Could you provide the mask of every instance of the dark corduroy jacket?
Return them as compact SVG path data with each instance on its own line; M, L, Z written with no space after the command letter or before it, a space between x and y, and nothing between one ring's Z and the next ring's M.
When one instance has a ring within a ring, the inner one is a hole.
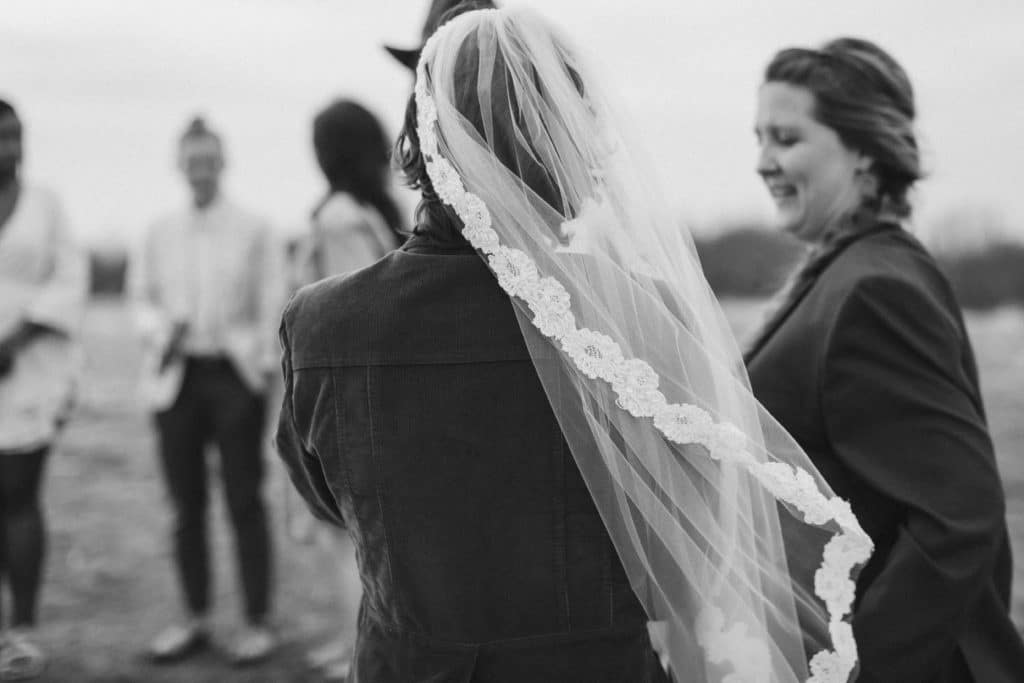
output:
M356 545L364 591L352 679L356 683L560 683L574 681L641 683L664 680L646 632L646 617L633 592L556 421L528 353L511 304L480 257L467 247L452 247L420 235L368 268L301 289L286 309L281 329L286 393L276 442L297 488L318 516L348 529Z
M948 284L929 255L912 236L897 227L880 227L834 254L822 271L799 287L750 348L746 358L754 393L767 409L797 440L838 494L848 500L877 549L859 577L853 625L861 656L860 682L1007 683L1024 681L1024 646L1008 615L1012 572L1002 487L985 419L974 358L962 316Z

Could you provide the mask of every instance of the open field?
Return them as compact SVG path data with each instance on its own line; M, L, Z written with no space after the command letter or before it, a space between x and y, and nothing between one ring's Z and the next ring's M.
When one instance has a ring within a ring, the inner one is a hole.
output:
M271 683L318 681L301 660L306 649L340 631L351 634L355 586L342 601L336 597L337 573L327 551L317 545L304 545L285 537L282 523L286 484L275 462L265 491L273 509L278 583L275 624L285 643L276 658L259 668L235 672L215 651L174 669L152 667L140 655L151 637L180 611L167 543L168 514L148 420L138 407L133 394L138 355L130 337L127 313L119 303L97 301L89 310L86 339L90 360L77 413L50 462L46 498L51 533L48 570L42 600L43 640L54 658L42 681L108 682ZM971 316L970 324L981 368L990 420L997 444L1009 503L1008 513L1016 551L1015 617L1024 625L1024 351L1024 312L1006 310ZM229 637L239 615L231 543L219 496L215 496L212 525L215 539L217 634ZM759 304L735 302L726 307L741 334L751 328L759 315Z

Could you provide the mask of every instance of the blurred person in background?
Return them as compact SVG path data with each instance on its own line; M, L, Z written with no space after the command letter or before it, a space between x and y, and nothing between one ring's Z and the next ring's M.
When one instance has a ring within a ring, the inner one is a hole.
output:
M339 98L317 114L312 123L312 143L317 162L327 183L327 192L312 212L309 234L300 242L294 258L293 289L331 276L351 273L373 263L404 241L398 207L390 193L390 141L377 117L358 102ZM354 549L346 532L324 525L315 536L328 544L337 560L336 573L340 597L345 605L352 586L356 586ZM351 645L344 637L338 637L309 653L310 662L332 680L343 679L348 675ZM304 507L293 506L290 499L296 495L289 483L289 530L298 535L309 534L303 528L314 522ZM356 609L352 608L351 621L354 629Z
M270 654L277 640L267 623L271 590L271 540L261 488L265 469L261 447L265 423L265 391L279 361L275 333L279 312L280 267L267 223L225 197L220 187L224 161L222 139L199 117L191 122L178 142L178 165L192 193L189 205L153 223L147 232L131 278L138 325L148 357L142 371L141 394L154 415L160 460L174 512L174 556L187 610L184 622L169 626L152 641L148 653L156 662L175 662L208 646L211 574L206 520L209 496L206 446L216 444L229 519L233 528L245 608L245 624L228 650L232 660L241 665L258 662Z
M404 241L398 207L389 190L390 142L379 120L360 103L340 98L318 113L313 121L312 140L316 159L328 186L327 192L312 212L310 233L298 255L298 284L306 284L333 275L351 272L372 263Z
M907 195L922 174L914 122L916 111L912 86L903 68L886 52L869 41L841 37L817 49L788 48L777 53L767 67L758 96L756 131L760 152L757 168L775 202L782 228L810 245L809 256L794 275L779 305L745 355L755 395L806 451L839 496L848 500L877 549L858 579L853 625L861 657L860 682L999 683L1022 680L1024 646L1009 617L1011 565L1002 486L983 408L974 356L958 303L932 257L905 228L912 209Z
M70 407L79 357L77 339L88 290L88 269L84 252L74 244L55 195L22 179L19 173L23 155L21 122L13 106L0 99L0 577L6 579L14 607L9 629L0 636L0 680L20 680L38 675L45 666L45 658L35 641L36 613L46 545L45 526L39 501L45 462Z

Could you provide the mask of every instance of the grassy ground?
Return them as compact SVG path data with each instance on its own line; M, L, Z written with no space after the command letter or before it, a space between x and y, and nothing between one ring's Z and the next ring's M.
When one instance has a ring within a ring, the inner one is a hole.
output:
M43 681L110 682L266 683L318 681L301 659L307 648L340 633L352 633L351 609L357 592L349 576L346 597L339 600L333 587L340 583L330 553L321 546L300 544L285 537L282 524L286 485L275 466L266 488L275 519L277 569L276 626L285 642L277 657L258 669L234 671L216 650L188 663L170 669L152 667L140 655L151 637L170 620L179 616L179 600L166 543L169 520L162 484L158 476L150 427L133 394L138 355L126 334L128 319L120 305L100 302L91 307L86 327L90 365L83 386L80 408L51 461L46 495L51 535L49 561L41 608L44 643L54 657ZM986 398L1009 501L1009 519L1017 549L1015 611L1018 624L1024 624L1024 426L1024 353L1024 312L1004 311L970 318L982 372ZM215 540L217 635L229 638L239 616L232 548L220 497L216 495L212 523ZM750 329L760 313L756 304L732 303L727 308L740 333Z
M307 649L340 632L353 633L353 617L346 618L358 589L352 588L348 601L340 601L332 588L339 584L329 552L321 546L301 544L286 537L283 520L286 482L275 460L270 460L270 475L265 490L273 512L277 583L275 625L285 642L277 657L257 669L233 670L217 648L187 663L170 668L150 666L141 654L156 632L180 615L179 594L169 552L168 535L170 515L155 457L155 446L149 421L136 402L134 391L139 358L136 347L126 336L129 321L122 306L99 302L88 311L86 339L89 363L78 410L50 462L46 496L50 534L49 566L41 606L43 637L53 658L43 681L105 682L271 683L319 681L302 660ZM219 486L215 486L212 519L216 637L226 642L240 623L241 610L233 548ZM215 452L209 462L216 467Z

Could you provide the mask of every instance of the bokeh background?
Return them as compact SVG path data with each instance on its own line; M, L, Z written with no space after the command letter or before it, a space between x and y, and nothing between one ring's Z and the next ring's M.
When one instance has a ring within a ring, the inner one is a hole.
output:
M190 114L203 111L226 137L232 166L229 186L239 200L265 212L281 230L297 229L321 188L308 145L310 116L332 96L344 93L364 100L396 133L412 78L379 48L382 42L405 46L417 44L426 0L6 0L0 6L0 91L17 101L28 123L28 173L58 189L80 233L95 242L113 236L130 239L157 212L180 201L182 189L173 167L174 140ZM556 22L598 63L636 123L684 218L699 232L714 231L726 223L767 219L771 206L754 173L753 107L761 70L773 52L786 44L815 45L843 33L878 40L906 66L916 87L920 113L919 127L930 177L917 196L921 231L957 218L946 240L969 239L1004 229L1024 237L1024 192L1020 190L1019 169L1024 147L1024 42L1020 38L1024 7L1018 0L870 0L822 5L811 0L680 2L673 0L510 0L506 5L533 5Z
M155 631L178 610L166 539L168 520L148 419L133 400L138 358L121 289L129 254L149 221L188 198L174 167L175 140L190 116L202 112L227 141L229 194L269 218L283 241L305 231L307 215L324 190L312 156L309 130L312 114L337 95L361 99L397 133L412 77L382 51L381 43L413 47L426 10L426 0L4 0L0 5L0 95L16 103L26 124L26 176L57 191L76 233L92 253L94 300L86 320L89 364L79 408L51 464L47 496L52 538L42 609L46 641L55 657L44 681L318 681L301 660L305 649L337 632L352 632L353 577L339 577L323 548L290 540L278 524L278 627L286 641L279 657L260 670L233 673L215 653L173 671L150 668L138 655ZM771 205L756 176L753 116L761 69L777 48L816 44L845 33L879 41L905 65L916 87L927 177L915 196L914 231L936 252L965 304L1007 491L1018 569L1014 616L1024 626L1024 331L1024 197L1020 169L1024 154L1024 4L1017 0L862 0L843 4L806 0L683 2L675 0L524 0L506 5L532 5L559 24L596 62L637 128L681 219L696 235L703 264L741 338L752 330L800 249L771 229ZM221 508L217 507L219 629L228 633L236 620L235 575ZM284 519L287 484L278 470L266 488L278 521ZM410 213L416 199L396 182L396 192ZM348 581L348 598L337 597L337 582Z

